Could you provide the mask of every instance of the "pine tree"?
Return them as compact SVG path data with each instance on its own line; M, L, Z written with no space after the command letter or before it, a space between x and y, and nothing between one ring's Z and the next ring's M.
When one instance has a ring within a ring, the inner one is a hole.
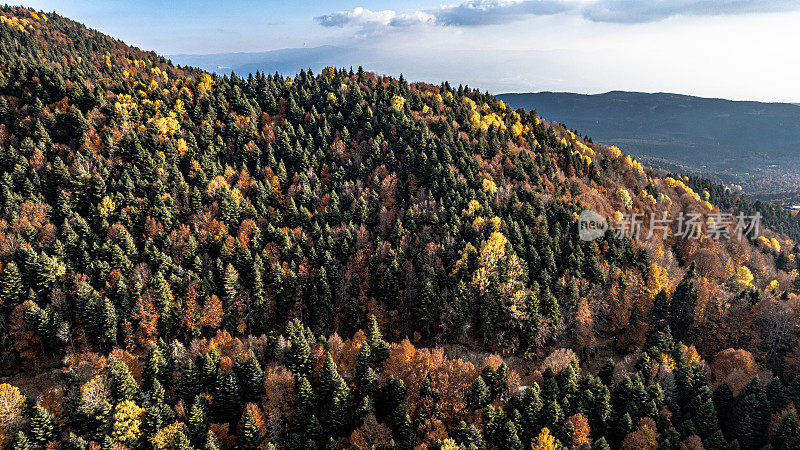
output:
M305 377L297 376L295 379L295 407L291 419L291 428L296 431L304 430L307 426L316 408L316 403L311 385Z
M10 450L35 450L36 447L32 444L26 435L23 431L18 431L10 445Z
M261 434L255 419L249 411L247 411L243 420L239 441L239 448L246 450L254 450L258 449L262 439Z
M592 445L591 450L611 450L610 446L607 442L605 438L601 436L601 437L595 440Z
M714 433L702 440L703 445L706 450L723 450L728 448L728 445L721 430L717 429Z
M414 433L413 424L403 405L401 404L395 407L391 415L390 423L392 431L392 434L398 446L402 448L412 448L414 443Z
M406 395L406 388L405 384L401 379L397 379L393 374L387 380L381 394L381 399L380 410L385 412L391 414L397 406L401 405L405 399Z
M4 266L2 274L0 274L0 298L2 298L4 304L11 308L21 302L24 291L20 274L18 267L14 261L10 261Z
M561 316L560 309L556 298L551 292L549 288L545 287L542 293L540 303L542 311L540 313L555 323L559 323Z
M187 420L188 436L193 443L198 444L204 441L206 434L206 430L208 426L208 416L207 403L205 399L202 395L197 395L192 404Z
M612 358L607 358L603 365L598 372L598 376L604 385L610 385L612 381L613 374L615 369L615 364Z
M63 445L66 450L86 450L88 447L88 442L80 436L75 435L74 431L70 433Z
M484 380L483 376L478 376L472 384L470 391L467 395L466 401L468 406L471 410L477 410L483 408L491 402L491 392Z
M800 421L798 418L797 414L794 410L790 410L781 416L775 429L773 440L774 448L782 449L783 448L796 448L791 445L794 444L800 443Z
M187 403L194 401L196 395L198 395L202 386L201 375L194 362L190 359L187 363L177 383L176 391L177 395Z
M737 441L743 450L749 450L758 448L758 443L761 439L750 415L745 415L739 422L736 434Z
M702 438L710 437L719 430L717 419L717 414L712 400L708 399L702 404L693 420L696 425L698 435Z
M311 351L310 346L302 330L302 325L296 322L295 327L297 331L293 332L290 338L290 347L286 357L286 365L292 372L298 376L306 376L310 375L311 367Z
M222 448L216 436L213 431L209 431L206 436L206 442L204 448L206 450L221 450Z
M771 411L774 413L780 412L786 405L782 383L778 377L774 377L767 385L765 388L765 392L769 402Z
M716 388L713 394L713 400L720 426L728 436L732 430L730 426L734 417L734 398L733 393L730 387L727 383L724 383Z
M57 435L58 425L54 416L49 412L40 406L36 406L30 420L30 440L33 445L42 448L46 446L48 442L57 440Z
M212 404L214 412L214 416L219 420L225 422L233 421L237 417L242 405L240 388L236 378L233 372L230 371L226 373L220 372L217 377L214 387L214 400Z
M565 415L559 403L555 400L551 400L545 404L543 411L543 415L544 423L549 427L555 428L559 426L563 421L565 419Z
M653 328L659 331L664 329L669 323L670 299L666 292L662 290L656 294L653 301L652 316L652 320Z
M126 365L114 356L112 355L108 357L106 368L108 372L111 388L111 395L117 401L129 400L136 401L140 396L140 392L139 387Z
M370 315L369 320L368 318L366 333L372 356L372 361L375 367L381 367L389 356L389 350L388 343L384 341L377 321L374 315Z
M143 387L147 390L153 389L152 388L154 381L161 380L166 376L167 362L159 346L155 343L151 343L148 347L144 370L143 373Z
M695 308L698 298L698 290L695 282L697 275L695 264L691 264L686 273L683 279L678 285L673 293L669 309L669 321L673 336L678 340L684 340L692 336L694 332L694 318Z
M469 425L465 422L461 421L455 431L454 436L458 442L468 448L486 448L480 430L474 425Z
M327 404L331 402L338 384L341 379L330 352L326 352L325 360L323 364L322 372L320 376L318 394L318 398L321 404Z
M243 363L239 364L235 368L240 386L242 391L243 400L246 402L251 402L255 403L259 402L264 392L264 373L255 355L251 352L249 356Z
M174 414L170 406L165 403L165 390L157 379L153 381L152 387L149 393L150 397L145 404L145 408L148 412L147 417L146 429L148 433L152 435L156 433L164 426L171 422Z
M512 450L521 450L523 446L522 442L518 436L517 429L513 422L507 420L502 431L503 437L502 442L500 448Z

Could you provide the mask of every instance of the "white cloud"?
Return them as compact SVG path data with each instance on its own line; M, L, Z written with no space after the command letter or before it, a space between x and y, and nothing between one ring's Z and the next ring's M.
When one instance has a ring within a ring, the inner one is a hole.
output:
M590 21L599 22L628 23L640 23L656 21L679 15L703 15L708 16L776 12L784 12L800 9L800 2L793 0L649 0L599 0L588 4L582 11L583 16Z
M390 26L403 27L426 24L431 25L436 23L436 17L432 14L421 11L413 11L415 12L399 15L390 21Z
M800 1L796 0L467 0L458 4L441 6L435 9L414 11L400 14L392 10L372 11L358 6L350 11L340 11L314 18L322 25L328 27L359 27L363 29L398 28L423 25L466 27L506 24L522 20L531 16L542 16L563 13L572 13L592 22L619 23L646 23L681 15L706 15L710 16L794 11L800 9Z
M577 2L566 0L469 0L460 4L451 6L443 6L434 12L438 24L454 26L476 26L508 23L523 19L529 15L550 15L569 11L575 8Z
M372 11L368 9L360 7L356 7L351 11L339 11L314 18L322 25L328 27L337 27L352 26L365 27L386 26L390 24L396 13L390 10L378 11Z
M550 15L575 9L576 0L468 0L462 3L453 5L445 5L429 10L421 10L400 14L392 10L372 11L359 6L350 11L339 11L316 17L316 21L326 27L348 27L373 28L381 26L398 28L422 25L457 26L476 26L507 23L523 19L528 15Z

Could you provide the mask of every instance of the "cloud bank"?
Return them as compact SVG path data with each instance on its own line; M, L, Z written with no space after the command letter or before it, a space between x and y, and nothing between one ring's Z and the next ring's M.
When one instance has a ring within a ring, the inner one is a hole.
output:
M656 21L679 15L703 15L708 16L742 14L748 14L791 11L800 9L800 2L793 0L648 0L644 1L636 0L603 0L589 3L581 12L586 19L595 22L629 23L640 23Z
M619 23L640 23L653 22L680 15L725 15L791 11L800 9L800 1L794 0L468 0L456 5L444 5L434 9L400 13L392 10L374 11L360 7L347 11L339 11L316 17L317 22L326 27L359 27L365 31L375 31L385 28L401 28L423 25L462 27L471 27L511 23L530 17L566 13L577 14L592 22Z

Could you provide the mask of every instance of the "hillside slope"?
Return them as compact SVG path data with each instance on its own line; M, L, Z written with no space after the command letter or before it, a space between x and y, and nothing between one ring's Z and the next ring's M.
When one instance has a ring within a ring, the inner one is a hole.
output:
M737 240L735 223L725 223L709 192L694 192L688 178L648 170L617 148L597 145L524 109L513 110L491 96L445 83L437 86L328 67L320 75L223 77L181 68L53 14L3 6L0 19L0 277L2 370L10 376L0 387L0 446L15 448L372 448L588 448L761 448L793 448L800 440L794 404L800 401L796 257L800 251L788 237L768 230ZM698 239L660 233L633 238L608 230L593 240L582 240L578 220L587 207L603 217L698 214ZM715 239L713 229L730 231L733 239ZM714 199L729 200L723 190L710 186Z
M799 187L776 181L779 174L791 174L795 179L800 176L800 158L795 150L800 137L800 106L786 103L765 103L703 98L675 94L627 92L615 91L596 95L548 92L517 94L501 94L497 97L515 108L536 109L544 117L570 126L607 145L617 145L648 161L684 165L697 172L726 174L725 180L740 182L750 193Z

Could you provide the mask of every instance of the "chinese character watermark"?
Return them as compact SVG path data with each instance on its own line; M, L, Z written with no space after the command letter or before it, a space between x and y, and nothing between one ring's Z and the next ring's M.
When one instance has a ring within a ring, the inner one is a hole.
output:
M614 231L618 237L624 237L650 240L659 235L662 239L672 236L689 240L696 240L706 237L716 240L726 240L732 237L754 239L758 238L760 229L761 215L758 211L753 215L723 213L718 212L704 216L699 213L685 213L681 212L675 217L668 217L667 213L663 212L659 215L651 212L648 217L641 213L623 213L619 219L613 221ZM578 216L578 227L579 237L585 241L592 241L603 236L608 229L610 220L606 220L603 216L593 210L585 210Z

